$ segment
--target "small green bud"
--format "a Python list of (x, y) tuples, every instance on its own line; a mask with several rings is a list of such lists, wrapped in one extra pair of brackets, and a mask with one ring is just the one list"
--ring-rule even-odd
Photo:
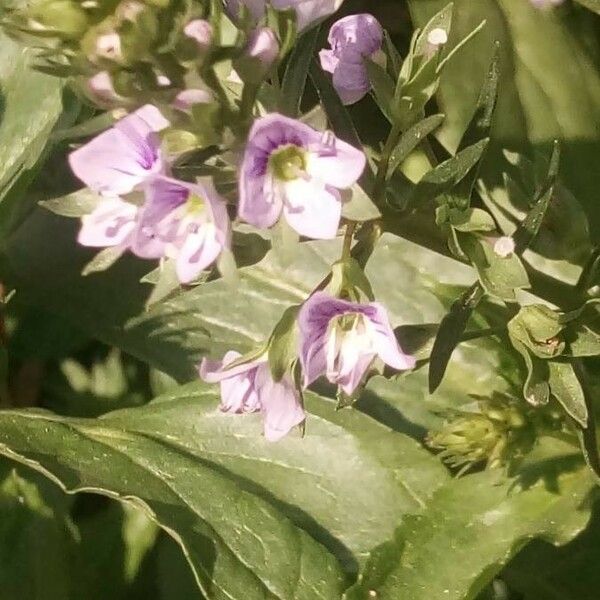
[(36, 26), (55, 32), (57, 36), (69, 39), (78, 39), (85, 33), (88, 27), (88, 20), (85, 11), (72, 0), (52, 0), (35, 7), (30, 15)]

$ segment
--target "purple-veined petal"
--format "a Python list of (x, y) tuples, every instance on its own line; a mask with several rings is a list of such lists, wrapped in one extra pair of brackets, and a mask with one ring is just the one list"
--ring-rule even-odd
[(330, 29), (328, 36), (328, 41), (334, 51), (340, 52), (349, 47), (353, 48), (355, 52), (365, 56), (370, 56), (381, 49), (383, 41), (383, 29), (381, 25), (374, 16), (367, 13), (346, 16), (340, 19), (335, 22)]
[(78, 235), (78, 242), (82, 245), (92, 247), (110, 247), (128, 243), (130, 237), (135, 228), (135, 222), (138, 209), (135, 205), (124, 201), (119, 198), (107, 198), (102, 200), (93, 212), (82, 218), (82, 226)]
[(123, 119), (112, 128), (102, 133), (88, 143), (70, 154), (69, 162), (74, 174), (93, 190), (106, 195), (120, 195), (131, 191), (142, 182), (155, 175), (164, 171), (165, 167), (160, 154), (159, 140), (155, 133), (169, 124), (155, 107), (147, 105)]
[(405, 370), (414, 368), (416, 361), (414, 357), (404, 354), (399, 345), (389, 321), (387, 312), (381, 304), (377, 303), (370, 304), (375, 310), (374, 316), (371, 320), (375, 331), (373, 340), (375, 349), (380, 358), (388, 365), (397, 370)]
[(356, 183), (364, 171), (366, 164), (366, 157), (364, 153), (339, 139), (335, 139), (332, 143), (334, 147), (327, 151), (325, 146), (321, 152), (314, 151), (309, 154), (307, 169), (308, 174), (319, 181), (334, 187), (342, 189), (349, 188)]
[(356, 360), (348, 364), (346, 369), (340, 371), (333, 383), (337, 383), (346, 395), (351, 396), (360, 384), (368, 370), (375, 357), (375, 354), (362, 354), (357, 355)]
[(321, 68), (325, 71), (333, 74), (339, 63), (339, 59), (332, 50), (328, 49), (322, 49), (319, 53), (319, 57)]
[(315, 239), (332, 239), (336, 237), (341, 217), (342, 206), (339, 194), (335, 189), (322, 186), (312, 180), (299, 178), (285, 183), (285, 193), (286, 199), (283, 210), (287, 221), (291, 227), (301, 235)]
[(197, 229), (191, 231), (186, 235), (185, 240), (177, 252), (176, 263), (176, 270), (179, 281), (183, 283), (188, 283), (194, 280), (199, 274), (216, 260), (223, 248), (222, 244), (216, 239), (216, 229), (213, 223), (207, 222), (202, 223), (193, 224)]
[(332, 82), (335, 89), (344, 105), (350, 105), (355, 103), (362, 99), (371, 89), (371, 85), (366, 67), (361, 58), (357, 61), (341, 60), (334, 72)]
[(271, 376), (268, 364), (264, 364), (257, 369), (256, 382), (263, 414), (265, 438), (271, 442), (278, 441), (287, 435), (291, 429), (304, 421), (306, 416), (301, 404), (299, 393), (287, 374), (280, 382), (275, 382)]
[(243, 166), (242, 171), (242, 179), (240, 183), (240, 195), (238, 209), (238, 213), (240, 218), (254, 226), (260, 228), (270, 228), (276, 223), (280, 216), (283, 205), (282, 198), (278, 186), (274, 185), (271, 177), (255, 177), (246, 175)]

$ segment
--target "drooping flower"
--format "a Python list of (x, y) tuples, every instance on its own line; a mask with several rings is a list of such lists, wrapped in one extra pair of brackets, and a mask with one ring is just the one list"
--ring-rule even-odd
[(201, 19), (196, 19), (187, 23), (184, 28), (184, 34), (191, 39), (197, 44), (199, 49), (203, 51), (209, 48), (212, 43), (214, 34), (212, 25), (208, 21)]
[(403, 353), (392, 330), (386, 310), (380, 303), (363, 304), (350, 302), (333, 297), (324, 292), (317, 292), (307, 300), (300, 311), (298, 321), (301, 342), (300, 359), (302, 365), (305, 388), (322, 375), (326, 375), (329, 381), (340, 386), (344, 393), (351, 396), (361, 382), (376, 357), (394, 369), (405, 370), (413, 368), (416, 359)]
[[(298, 30), (300, 31), (336, 12), (342, 4), (344, 0), (271, 0), (271, 5), (277, 10), (288, 10), (293, 9), (296, 13)], [(230, 15), (234, 18), (239, 18), (242, 7), (246, 7), (250, 15), (256, 23), (265, 15), (266, 0), (225, 0), (226, 7)]]
[(224, 199), (219, 196), (210, 180), (199, 180), (196, 185), (164, 178), (157, 178), (148, 186), (145, 203), (138, 213), (135, 231), (131, 239), (131, 248), (134, 254), (143, 258), (159, 258), (165, 256), (174, 259), (178, 279), (183, 283), (189, 283), (216, 260), (223, 250), (230, 245), (230, 224)]
[(367, 160), (363, 152), (338, 139), (330, 132), (319, 132), (296, 120), (274, 113), (257, 120), (251, 129), (241, 168), (239, 216), (250, 224), (260, 228), (268, 228), (276, 223), (282, 212), (290, 226), (303, 236), (319, 239), (330, 239), (335, 237), (340, 222), (342, 205), (339, 190), (349, 188), (358, 180), (364, 169)]
[(291, 429), (304, 421), (306, 416), (302, 407), (299, 394), (288, 374), (279, 383), (273, 380), (266, 357), (262, 357), (251, 362), (228, 369), (227, 366), (240, 357), (239, 353), (230, 350), (221, 361), (211, 361), (203, 358), (199, 371), (201, 378), (208, 383), (220, 383), (221, 393), (221, 411), (229, 413), (244, 413), (261, 411), (263, 415), (264, 431), (265, 438), (269, 441), (277, 441), (287, 435)]
[(337, 21), (330, 29), (328, 40), (331, 48), (322, 50), (319, 55), (322, 68), (333, 75), (333, 84), (340, 98), (344, 104), (352, 104), (363, 98), (372, 89), (365, 63), (365, 58), (373, 58), (381, 50), (383, 41), (383, 30), (376, 18), (369, 14), (358, 14), (345, 17)]
[(94, 191), (107, 196), (117, 196), (131, 192), (141, 184), (158, 175), (166, 172), (166, 164), (161, 156), (160, 145), (157, 133), (170, 124), (154, 106), (146, 105), (121, 120), (112, 128), (102, 133), (80, 148), (70, 154), (69, 163), (75, 175)]

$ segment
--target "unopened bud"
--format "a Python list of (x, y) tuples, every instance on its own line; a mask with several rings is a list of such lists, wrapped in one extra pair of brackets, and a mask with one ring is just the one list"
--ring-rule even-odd
[(211, 25), (207, 20), (197, 19), (196, 20), (190, 21), (184, 28), (185, 35), (196, 43), (201, 50), (206, 50), (211, 46), (213, 39), (213, 29)]
[(508, 258), (514, 254), (515, 250), (515, 243), (512, 237), (506, 236), (502, 236), (497, 239), (494, 244), (494, 253), (498, 256), (502, 258)]
[(448, 40), (448, 35), (446, 30), (442, 28), (436, 28), (429, 32), (427, 38), (427, 42), (432, 46), (437, 48), (446, 44)]
[(99, 57), (114, 61), (119, 61), (122, 57), (121, 41), (119, 35), (115, 32), (108, 33), (102, 34), (97, 37), (95, 47), (95, 54)]
[(91, 100), (102, 106), (108, 107), (113, 105), (120, 98), (114, 88), (110, 74), (106, 71), (101, 71), (87, 80), (85, 88), (87, 93)]
[(211, 93), (205, 90), (199, 89), (187, 89), (189, 90), (184, 90), (178, 93), (172, 103), (173, 107), (184, 112), (189, 112), (195, 104), (206, 104), (213, 101), (213, 97)]
[(254, 30), (250, 36), (243, 55), (234, 64), (235, 70), (243, 81), (253, 83), (260, 83), (268, 74), (271, 70), (279, 54), (280, 46), (274, 32), (269, 27), (261, 27)]
[(83, 35), (88, 27), (87, 15), (78, 5), (70, 0), (55, 0), (45, 3), (35, 9), (31, 14), (35, 29), (55, 32), (57, 36), (72, 39), (76, 39)]

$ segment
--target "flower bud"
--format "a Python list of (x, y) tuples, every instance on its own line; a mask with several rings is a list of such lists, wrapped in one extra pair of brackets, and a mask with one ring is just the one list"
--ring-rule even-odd
[(95, 55), (98, 57), (117, 62), (122, 58), (122, 50), (120, 37), (115, 31), (101, 34), (96, 38), (95, 47)]
[(268, 74), (271, 70), (278, 56), (280, 48), (279, 43), (273, 31), (267, 27), (261, 27), (254, 30), (250, 36), (243, 55), (234, 62), (234, 68), (243, 81), (251, 83), (260, 83)]
[(184, 112), (189, 112), (195, 104), (206, 104), (212, 102), (213, 98), (212, 94), (206, 90), (198, 89), (189, 89), (187, 90), (183, 90), (178, 93), (172, 103), (172, 106), (177, 109)]
[(31, 17), (35, 23), (35, 27), (55, 32), (57, 36), (69, 39), (77, 39), (84, 34), (88, 26), (87, 15), (76, 3), (71, 0), (51, 0), (53, 1), (43, 3), (32, 12)]
[(496, 255), (502, 258), (507, 258), (513, 255), (515, 251), (515, 243), (512, 237), (506, 236), (501, 236), (495, 241), (493, 249)]
[(104, 107), (110, 107), (119, 101), (120, 97), (116, 92), (114, 88), (110, 74), (106, 71), (101, 71), (90, 78), (86, 81), (85, 88), (86, 95), (97, 104)]
[(211, 46), (214, 34), (212, 26), (207, 20), (197, 19), (189, 22), (184, 28), (184, 34), (195, 42), (198, 46), (200, 50), (205, 51)]

